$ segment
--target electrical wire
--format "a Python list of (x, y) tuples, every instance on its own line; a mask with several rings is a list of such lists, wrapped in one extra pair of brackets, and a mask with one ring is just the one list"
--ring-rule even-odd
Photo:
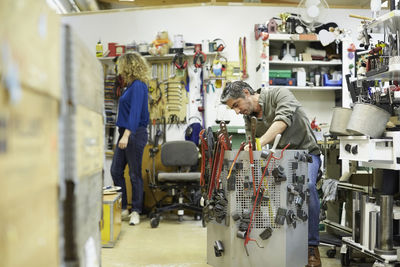
[(252, 239), (249, 237), (251, 232), (253, 219), (256, 206), (259, 194), (261, 187), (263, 181), (270, 162), (272, 158), (278, 160), (280, 160), (283, 156), (283, 152), (289, 147), (290, 143), (289, 143), (281, 150), (281, 154), (279, 158), (274, 157), (273, 154), (274, 154), (272, 151), (268, 159), (267, 164), (265, 168), (258, 187), (256, 196), (254, 202), (249, 225), (247, 231), (246, 237), (244, 243), (245, 248), (249, 241), (253, 241), (257, 243), (258, 242), (254, 239)]

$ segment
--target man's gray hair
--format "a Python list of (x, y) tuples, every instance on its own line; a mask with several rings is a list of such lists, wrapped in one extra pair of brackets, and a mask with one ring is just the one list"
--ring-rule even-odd
[(234, 82), (227, 82), (225, 87), (221, 95), (221, 96), (220, 100), (222, 104), (226, 104), (229, 99), (233, 99), (244, 98), (245, 96), (244, 91), (242, 90), (247, 89), (252, 96), (255, 92), (251, 87), (250, 85), (245, 82), (241, 81), (236, 81)]

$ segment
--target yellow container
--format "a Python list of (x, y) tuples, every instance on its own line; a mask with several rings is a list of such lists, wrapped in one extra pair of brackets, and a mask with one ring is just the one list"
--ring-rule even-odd
[(103, 195), (103, 214), (101, 234), (102, 243), (102, 247), (114, 247), (115, 244), (119, 236), (121, 228), (121, 210), (122, 204), (121, 193), (117, 193), (110, 195)]
[(96, 57), (103, 57), (103, 46), (101, 42), (99, 41), (96, 45)]

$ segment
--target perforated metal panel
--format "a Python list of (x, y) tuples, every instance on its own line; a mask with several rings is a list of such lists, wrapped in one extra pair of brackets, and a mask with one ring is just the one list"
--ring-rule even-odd
[[(269, 201), (262, 201), (260, 206), (256, 212), (253, 221), (253, 229), (264, 229), (267, 227), (275, 228), (274, 218), (275, 218), (277, 207), (281, 207), (280, 200), (280, 193), (270, 174), (263, 179), (262, 188), (265, 189), (264, 195), (269, 196)], [(252, 176), (250, 164), (247, 164), (248, 168), (241, 170), (236, 173), (236, 184), (235, 188), (236, 198), (236, 210), (239, 214), (243, 214), (247, 210), (253, 211), (253, 204), (252, 197), (254, 193), (254, 188), (246, 189), (244, 187), (245, 176), (248, 176), (252, 181)], [(254, 169), (255, 191), (258, 187), (262, 176), (262, 169), (267, 163), (262, 160), (254, 160)], [(268, 169), (269, 174), (275, 166), (274, 162), (272, 160)]]
[[(250, 238), (257, 240), (260, 246), (253, 242), (249, 242), (247, 246), (248, 256), (244, 248), (244, 239), (240, 239), (237, 235), (242, 219), (234, 221), (233, 214), (243, 215), (245, 211), (252, 211), (254, 203), (254, 189), (245, 185), (245, 179), (253, 181), (248, 152), (242, 152), (238, 158), (237, 163), (242, 164), (232, 175), (230, 179), (234, 176), (236, 180), (234, 188), (228, 188), (227, 175), (237, 151), (227, 151), (225, 155), (225, 167), (222, 172), (220, 179), (229, 204), (225, 221), (220, 223), (214, 220), (207, 224), (207, 263), (214, 266), (277, 266), (296, 267), (306, 265), (307, 261), (307, 243), (308, 221), (303, 221), (299, 218), (295, 218), (296, 226), (287, 223), (287, 216), (283, 225), (276, 224), (275, 220), (278, 209), (280, 208), (297, 213), (298, 208), (294, 201), (289, 201), (288, 185), (299, 186), (304, 193), (308, 186), (308, 166), (306, 162), (299, 162), (295, 157), (296, 153), (305, 153), (301, 151), (286, 150), (281, 160), (272, 159), (269, 164), (267, 173), (262, 183), (262, 188), (265, 189), (264, 195), (269, 197), (269, 201), (263, 200), (257, 209), (253, 217)], [(262, 167), (266, 166), (267, 161), (261, 158), (259, 151), (254, 151), (254, 178), (256, 190), (262, 177)], [(286, 180), (276, 183), (271, 171), (279, 166), (283, 167)], [(213, 245), (216, 240), (220, 240), (224, 245), (225, 249), (223, 257), (218, 257), (214, 255)], [(273, 228), (272, 236), (266, 240), (262, 240), (259, 235), (268, 227)], [(308, 206), (305, 200), (300, 208), (308, 215)], [(303, 176), (303, 182), (299, 183), (297, 178), (294, 182), (294, 177)], [(280, 157), (280, 151), (276, 151), (276, 157)]]

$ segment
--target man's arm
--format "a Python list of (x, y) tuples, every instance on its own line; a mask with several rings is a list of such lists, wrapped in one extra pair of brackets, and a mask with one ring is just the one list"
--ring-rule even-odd
[(260, 141), (261, 147), (265, 146), (267, 144), (271, 143), (275, 138), (277, 134), (282, 134), (286, 129), (288, 125), (284, 122), (279, 120), (278, 121), (274, 121), (265, 133), (265, 134), (261, 136)]

